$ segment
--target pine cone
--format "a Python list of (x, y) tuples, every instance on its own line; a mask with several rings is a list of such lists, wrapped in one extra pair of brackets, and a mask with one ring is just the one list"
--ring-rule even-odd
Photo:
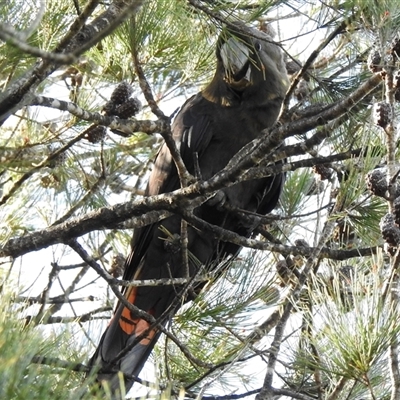
[(127, 101), (117, 107), (114, 114), (115, 115), (123, 119), (126, 119), (137, 114), (141, 109), (142, 106), (140, 101), (136, 98), (129, 98)]
[(333, 231), (333, 240), (338, 243), (347, 248), (353, 248), (355, 240), (357, 239), (357, 237), (353, 227), (348, 223), (347, 224), (345, 220), (339, 220)]
[(107, 131), (106, 127), (101, 125), (91, 125), (90, 127), (86, 129), (86, 135), (84, 136), (89, 142), (94, 143), (98, 143), (104, 139), (106, 135)]
[(327, 167), (324, 165), (314, 165), (313, 168), (313, 172), (319, 175), (321, 180), (328, 180), (332, 177), (332, 173), (333, 173), (331, 168)]
[(169, 234), (169, 235), (164, 241), (163, 246), (165, 251), (169, 253), (176, 254), (180, 251), (181, 251), (182, 246), (181, 241), (181, 237), (180, 235), (175, 233), (176, 234)]
[(102, 110), (107, 116), (111, 116), (115, 115), (115, 111), (117, 107), (118, 106), (114, 103), (110, 101), (108, 101), (104, 106)]
[(380, 227), (382, 235), (382, 236), (388, 245), (392, 247), (396, 247), (400, 242), (400, 230), (395, 224), (395, 219), (394, 215), (390, 214), (387, 214), (381, 219), (380, 223)]
[(377, 168), (367, 173), (366, 178), (367, 188), (375, 195), (381, 197), (385, 197), (388, 189), (387, 184), (387, 179), (386, 168)]
[(133, 93), (133, 87), (127, 83), (128, 82), (123, 81), (115, 88), (110, 98), (110, 102), (116, 104), (114, 105), (119, 105), (127, 101), (129, 98)]
[(81, 87), (83, 82), (83, 75), (81, 73), (77, 73), (79, 74), (73, 75), (71, 77), (71, 86), (74, 87)]
[(381, 63), (381, 56), (379, 52), (375, 50), (376, 51), (372, 51), (369, 55), (367, 62), (369, 70), (374, 73), (378, 72), (382, 70)]
[(385, 102), (379, 102), (374, 105), (373, 118), (375, 124), (383, 128), (385, 128), (391, 121), (391, 105)]

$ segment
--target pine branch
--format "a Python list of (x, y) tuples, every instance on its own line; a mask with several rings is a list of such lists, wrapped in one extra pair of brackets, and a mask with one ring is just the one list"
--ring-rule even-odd
[[(320, 236), (318, 245), (307, 259), (307, 261), (298, 279), (298, 283), (294, 287), (287, 296), (282, 314), (277, 322), (275, 329), (275, 334), (270, 349), (268, 360), (267, 370), (262, 388), (260, 392), (256, 397), (256, 400), (267, 400), (271, 399), (274, 393), (272, 385), (275, 372), (276, 364), (281, 345), (285, 327), (288, 321), (293, 308), (293, 304), (296, 304), (299, 300), (302, 288), (312, 270), (316, 270), (316, 266), (320, 257), (320, 253), (323, 247), (332, 233), (335, 225), (334, 219), (329, 219), (329, 216), (326, 221), (325, 226)], [(334, 215), (337, 209), (340, 209), (339, 201), (335, 206), (330, 215)]]
[(31, 363), (36, 364), (41, 364), (66, 369), (77, 372), (83, 372), (87, 373), (91, 371), (89, 367), (85, 365), (80, 363), (76, 363), (52, 357), (36, 355), (36, 356), (32, 357), (31, 362)]
[(141, 89), (151, 110), (161, 121), (165, 121), (165, 128), (159, 131), (163, 137), (175, 164), (180, 179), (181, 187), (186, 187), (189, 183), (194, 181), (194, 179), (187, 170), (181, 155), (173, 138), (170, 126), (170, 119), (162, 112), (154, 98), (152, 91), (139, 60), (138, 56), (137, 49), (133, 49), (132, 56), (134, 65)]
[[(84, 234), (99, 227), (115, 227), (116, 224), (134, 216), (136, 210), (139, 214), (152, 211), (152, 223), (156, 217), (154, 211), (165, 210), (183, 209), (189, 199), (192, 208), (200, 204), (216, 191), (224, 187), (228, 187), (242, 180), (247, 170), (261, 162), (265, 156), (286, 138), (294, 135), (303, 133), (317, 126), (344, 115), (355, 104), (381, 83), (381, 76), (376, 74), (367, 81), (345, 99), (338, 102), (328, 109), (313, 117), (296, 121), (274, 129), (252, 142), (237, 153), (228, 165), (221, 171), (205, 182), (197, 182), (185, 188), (175, 191), (170, 194), (164, 194), (141, 200), (137, 205), (137, 209), (132, 204), (117, 206), (110, 208), (104, 208), (87, 215), (80, 227), (76, 220), (70, 221), (71, 232), (61, 232), (58, 226), (52, 229), (58, 229), (58, 234), (50, 238), (50, 242), (45, 241), (43, 236), (35, 243), (31, 243), (32, 247), (22, 250), (26, 252), (70, 239)], [(28, 245), (29, 241), (28, 234), (25, 238), (11, 239), (0, 251), (1, 255), (11, 255), (7, 249), (11, 245), (22, 241)], [(14, 185), (15, 191), (38, 167), (24, 176)], [(3, 196), (3, 203), (11, 196), (12, 191), (7, 195)], [(65, 150), (65, 146), (56, 152), (53, 156)], [(25, 254), (13, 251), (13, 255), (17, 253), (18, 255)], [(100, 214), (102, 221), (97, 220)], [(170, 204), (173, 197), (174, 203)], [(76, 140), (80, 139), (79, 134)], [(279, 165), (274, 167), (279, 169)]]
[(75, 103), (38, 95), (30, 100), (29, 105), (42, 106), (69, 112), (71, 114), (83, 120), (95, 123), (96, 124), (106, 126), (113, 130), (121, 132), (125, 134), (124, 137), (128, 137), (137, 132), (144, 132), (148, 134), (152, 134), (167, 130), (167, 123), (163, 120), (146, 120), (140, 121), (132, 119), (120, 119), (120, 117), (103, 115), (97, 112), (91, 112), (83, 109)]
[(97, 314), (105, 312), (112, 312), (114, 307), (109, 306), (105, 306), (84, 314), (71, 317), (53, 316), (48, 318), (44, 323), (49, 325), (52, 324), (64, 323), (62, 324), (71, 323), (75, 323), (77, 322), (82, 323), (95, 320), (109, 320), (110, 318), (109, 314), (102, 316), (98, 316)]
[(18, 32), (9, 25), (0, 23), (0, 39), (12, 45), (22, 51), (33, 56), (42, 58), (42, 59), (59, 64), (67, 64), (74, 63), (78, 58), (73, 54), (63, 54), (51, 52), (46, 51), (36, 47), (28, 45)]
[[(29, 252), (45, 248), (58, 243), (64, 243), (73, 238), (81, 236), (92, 231), (106, 228), (111, 229), (118, 227), (121, 222), (131, 218), (130, 227), (142, 227), (156, 222), (170, 215), (162, 209), (170, 209), (175, 211), (176, 206), (179, 202), (179, 196), (173, 197), (175, 205), (171, 204), (170, 197), (165, 195), (160, 195), (149, 198), (145, 198), (136, 202), (128, 202), (109, 207), (104, 207), (95, 211), (88, 213), (82, 217), (74, 218), (64, 223), (31, 233), (17, 238), (11, 239), (0, 249), (0, 256), (8, 256), (17, 257)], [(306, 256), (315, 248), (302, 248), (273, 244), (241, 237), (242, 236), (206, 222), (189, 213), (179, 212), (191, 225), (210, 232), (221, 239), (246, 247), (277, 252), (283, 255), (296, 254)], [(350, 250), (333, 250), (323, 247), (321, 257), (339, 260), (344, 260), (349, 258), (376, 254), (376, 247)], [(184, 192), (182, 189), (176, 192)], [(138, 214), (141, 217), (133, 217)]]
[(6, 204), (15, 193), (21, 188), (22, 184), (26, 181), (33, 175), (47, 165), (52, 161), (57, 159), (57, 157), (63, 153), (83, 138), (85, 133), (83, 132), (75, 137), (66, 144), (55, 151), (46, 157), (45, 159), (30, 170), (22, 175), (13, 185), (6, 194), (3, 195), (0, 199), (0, 206)]
[[(60, 41), (60, 45), (56, 48), (56, 52), (66, 51), (72, 53), (76, 58), (114, 30), (125, 20), (135, 13), (142, 4), (144, 0), (114, 0), (106, 10), (89, 24), (83, 25), (84, 21), (88, 14), (77, 20), (73, 30), (68, 33), (65, 38)], [(31, 95), (38, 85), (61, 65), (60, 61), (56, 63), (45, 59), (39, 62), (30, 70), (9, 86), (0, 96), (0, 124), (4, 122), (10, 115), (29, 103)], [(90, 2), (87, 7), (88, 13), (92, 11), (96, 3)], [(72, 33), (77, 27), (82, 27), (77, 35)]]

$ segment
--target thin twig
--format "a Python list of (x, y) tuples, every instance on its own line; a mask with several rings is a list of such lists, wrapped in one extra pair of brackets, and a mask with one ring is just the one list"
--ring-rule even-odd
[(337, 36), (342, 33), (346, 27), (349, 23), (349, 21), (342, 21), (337, 27), (311, 54), (303, 65), (299, 72), (297, 73), (295, 77), (292, 81), (290, 86), (286, 94), (284, 102), (283, 113), (285, 113), (289, 105), (289, 103), (295, 90), (298, 85), (300, 80), (306, 73), (323, 49)]
[[(136, 47), (132, 49), (132, 57), (135, 70), (139, 83), (141, 89), (143, 93), (147, 103), (149, 106), (153, 114), (157, 116), (160, 119), (167, 119), (166, 115), (162, 111), (159, 107), (154, 97), (150, 86), (147, 80), (143, 69), (139, 60), (138, 50)], [(130, 24), (134, 24), (134, 20), (132, 19)], [(131, 28), (135, 29), (135, 25)]]
[(41, 306), (35, 318), (35, 323), (41, 323), (41, 322), (46, 320), (46, 313), (45, 308), (49, 300), (50, 295), (50, 291), (60, 271), (59, 270), (57, 264), (53, 263), (52, 268), (49, 274), (48, 282), (46, 287), (43, 291), (40, 297), (42, 298), (41, 303), (40, 301)]

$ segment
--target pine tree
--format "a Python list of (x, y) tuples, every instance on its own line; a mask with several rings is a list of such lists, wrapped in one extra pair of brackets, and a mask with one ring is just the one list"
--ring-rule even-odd
[[(152, 161), (162, 141), (170, 139), (169, 125), (178, 107), (191, 95), (198, 92), (213, 75), (215, 43), (222, 28), (239, 20), (270, 33), (283, 49), (291, 82), (278, 124), (255, 143), (251, 156), (242, 153), (251, 166), (238, 179), (252, 179), (285, 171), (286, 180), (278, 209), (263, 219), (257, 235), (249, 239), (232, 237), (221, 229), (218, 234), (245, 247), (221, 276), (205, 275), (205, 290), (183, 307), (167, 326), (170, 335), (161, 339), (149, 362), (150, 367), (134, 389), (143, 397), (236, 398), (252, 396), (259, 400), (276, 398), (317, 399), (400, 399), (398, 287), (400, 220), (397, 149), (397, 124), (400, 96), (400, 14), (395, 1), (343, 0), (308, 2), (287, 1), (167, 0), (64, 1), (36, 2), (10, 0), (0, 6), (0, 236), (2, 316), (0, 323), (0, 397), (9, 399), (94, 398), (97, 394), (87, 392), (92, 377), (85, 378), (86, 362), (95, 347), (124, 284), (120, 279), (133, 228), (156, 222), (174, 210), (158, 198), (143, 199), (143, 190)], [(186, 207), (190, 202), (177, 194), (172, 198)], [(219, 188), (233, 183), (217, 175)], [(230, 170), (240, 169), (239, 162), (231, 162)], [(188, 224), (199, 223), (188, 217)]]

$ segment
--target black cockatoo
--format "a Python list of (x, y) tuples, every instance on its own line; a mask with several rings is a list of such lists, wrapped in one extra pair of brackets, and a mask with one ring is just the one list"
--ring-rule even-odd
[[(172, 134), (187, 169), (192, 174), (206, 180), (221, 170), (242, 147), (260, 135), (262, 130), (271, 126), (276, 122), (286, 91), (288, 82), (286, 70), (281, 51), (269, 36), (253, 28), (244, 27), (224, 31), (218, 39), (216, 52), (217, 66), (214, 78), (204, 90), (187, 100), (177, 115), (172, 126)], [(155, 279), (193, 276), (200, 267), (213, 268), (240, 250), (239, 246), (219, 240), (209, 232), (202, 232), (188, 225), (187, 230), (188, 239), (189, 267), (183, 261), (180, 243), (181, 216), (175, 215), (154, 224), (135, 230), (132, 242), (132, 251), (125, 264), (124, 279)], [(90, 361), (90, 365), (100, 367), (97, 377), (98, 381), (106, 380), (115, 394), (119, 390), (120, 380), (118, 370), (123, 373), (126, 390), (131, 387), (146, 361), (160, 334), (156, 327), (139, 340), (135, 339), (147, 330), (149, 323), (133, 314), (120, 303), (116, 307), (114, 316), (103, 335), (97, 350)], [(277, 204), (285, 176), (280, 175), (239, 183), (223, 190), (213, 199), (209, 200), (194, 211), (196, 215), (208, 222), (248, 237), (256, 227), (245, 221), (236, 210), (246, 210), (263, 214), (269, 213)], [(165, 324), (187, 297), (173, 302), (182, 292), (183, 286), (164, 285), (148, 287), (131, 287), (124, 291), (128, 301)], [(148, 184), (146, 194), (150, 196), (173, 191), (179, 188), (180, 184), (177, 172), (168, 147), (164, 144), (158, 154)], [(125, 349), (124, 356), (118, 354)]]

